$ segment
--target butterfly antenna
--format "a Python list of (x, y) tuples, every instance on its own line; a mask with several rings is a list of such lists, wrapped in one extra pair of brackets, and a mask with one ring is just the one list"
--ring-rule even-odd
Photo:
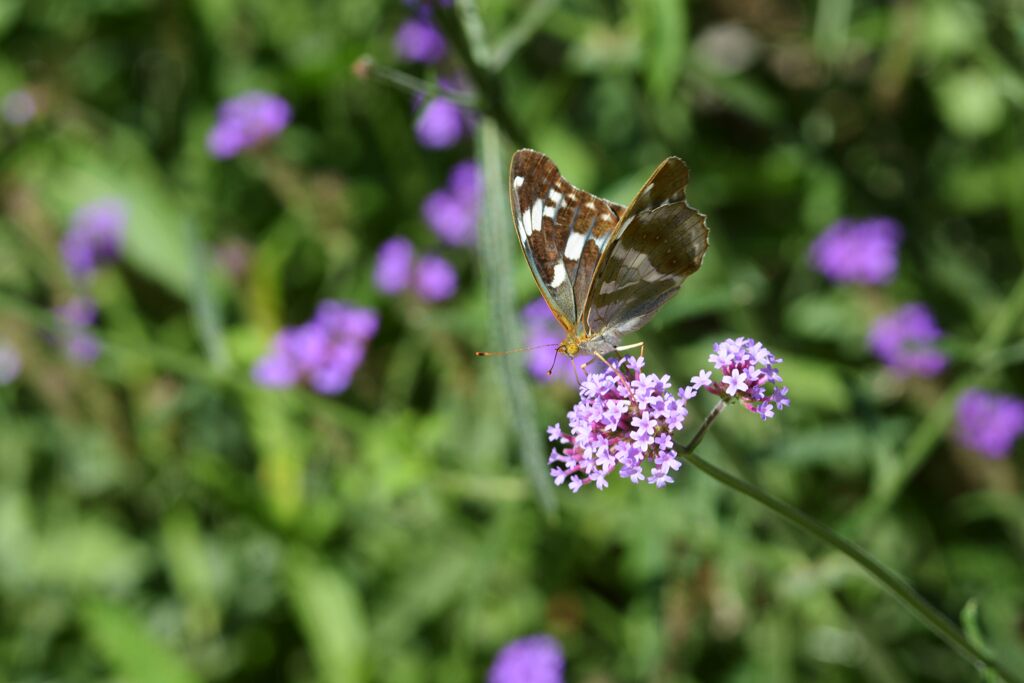
[(548, 376), (552, 375), (555, 364), (557, 362), (558, 354), (558, 350), (556, 349), (552, 362), (552, 363), (547, 372)]
[(478, 357), (491, 356), (501, 356), (524, 352), (541, 348), (545, 348), (559, 345), (556, 342), (551, 344), (547, 344), (502, 351), (477, 351), (473, 354)]

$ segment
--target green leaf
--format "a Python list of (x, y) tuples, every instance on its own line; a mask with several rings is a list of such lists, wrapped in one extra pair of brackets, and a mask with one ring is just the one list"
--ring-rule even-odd
[(81, 608), (80, 617), (83, 629), (93, 646), (119, 679), (126, 681), (145, 681), (149, 683), (199, 683), (200, 679), (180, 656), (151, 634), (144, 620), (137, 614), (128, 608), (101, 601), (94, 601)]
[(976, 68), (968, 68), (947, 77), (934, 86), (934, 94), (940, 116), (947, 127), (960, 137), (972, 139), (984, 137), (995, 132), (1003, 123), (1006, 116), (1006, 104), (995, 82), (988, 73)]
[(324, 564), (305, 552), (297, 551), (288, 559), (287, 574), (289, 599), (321, 680), (326, 683), (356, 683), (366, 679), (367, 621), (361, 599), (355, 587), (337, 570)]
[(643, 0), (633, 5), (640, 25), (643, 68), (643, 74), (648, 89), (656, 100), (665, 101), (671, 96), (680, 77), (685, 62), (688, 34), (688, 20), (685, 3), (678, 0)]

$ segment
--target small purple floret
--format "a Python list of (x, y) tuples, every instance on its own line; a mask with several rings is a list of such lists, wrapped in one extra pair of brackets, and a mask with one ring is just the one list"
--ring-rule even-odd
[(479, 168), (474, 161), (466, 160), (455, 165), (449, 174), (446, 186), (435, 191), (428, 195), (421, 206), (421, 214), (424, 220), (442, 241), (453, 246), (468, 246), (475, 242), (477, 224), (481, 207), (483, 187), (482, 178)]
[(283, 98), (273, 93), (261, 91), (250, 91), (225, 101), (220, 106), (217, 113), (217, 119), (206, 138), (206, 146), (211, 155), (222, 160), (234, 157), (246, 150), (260, 145), (279, 135), (290, 123), (292, 115), (291, 105)]
[(447, 149), (458, 143), (471, 129), (471, 124), (467, 114), (455, 102), (443, 97), (437, 97), (426, 102), (419, 111), (413, 126), (414, 133), (420, 145), (428, 149)]
[(412, 271), (416, 256), (414, 246), (409, 239), (401, 236), (395, 236), (384, 241), (378, 248), (373, 275), (374, 284), (381, 293), (392, 295), (402, 292), (409, 287), (412, 277)]
[(394, 50), (399, 57), (406, 61), (420, 63), (433, 64), (442, 60), (445, 56), (447, 48), (444, 36), (433, 22), (427, 19), (419, 18), (412, 18), (403, 22), (396, 31), (393, 42)]
[(620, 477), (636, 483), (646, 482), (660, 488), (674, 481), (670, 474), (681, 467), (671, 436), (682, 429), (687, 412), (685, 391), (681, 388), (673, 395), (669, 377), (642, 373), (643, 359), (627, 357), (613, 361), (599, 373), (590, 374), (580, 386), (580, 400), (568, 413), (568, 432), (563, 432), (558, 424), (548, 429), (549, 441), (556, 443), (549, 456), (550, 473), (558, 486), (568, 481), (569, 489), (575, 492), (592, 482), (599, 491), (608, 487), (607, 477), (617, 471)]
[(61, 242), (61, 253), (68, 271), (76, 278), (85, 277), (101, 266), (114, 262), (119, 258), (124, 237), (126, 224), (126, 211), (124, 205), (116, 199), (103, 199), (82, 206), (72, 215), (70, 225)]
[(837, 282), (850, 282), (874, 285), (884, 284), (892, 279), (899, 267), (899, 245), (903, 236), (903, 229), (896, 220), (886, 217), (876, 217), (859, 220), (843, 219), (833, 224), (812, 243), (808, 255), (812, 266), (828, 279)]
[(426, 301), (437, 303), (451, 298), (458, 292), (458, 276), (453, 266), (444, 258), (435, 254), (426, 254), (420, 258), (414, 269), (413, 286), (418, 295)]
[(93, 334), (89, 329), (98, 320), (98, 310), (94, 302), (90, 299), (80, 296), (75, 297), (55, 309), (55, 314), (60, 324), (58, 332), (58, 338), (66, 356), (72, 360), (81, 363), (91, 363), (97, 359), (101, 351), (99, 340)]
[(487, 674), (487, 683), (563, 683), (564, 679), (565, 658), (561, 646), (556, 639), (548, 635), (539, 634), (524, 637), (511, 642), (503, 647), (496, 655)]
[(1012, 395), (992, 393), (975, 388), (965, 391), (957, 402), (956, 413), (956, 436), (959, 443), (966, 448), (993, 459), (999, 459), (1007, 457), (1013, 448), (1015, 442), (1024, 432), (1024, 399)]
[(274, 388), (290, 387), (303, 382), (315, 391), (327, 395), (338, 395), (350, 386), (356, 372), (364, 361), (367, 347), (379, 328), (379, 317), (373, 309), (362, 308), (337, 300), (324, 300), (319, 303), (312, 319), (299, 325), (282, 329), (275, 337), (270, 350), (256, 362), (251, 371), (252, 379), (261, 385)]
[(930, 310), (922, 303), (916, 302), (907, 304), (893, 312), (879, 317), (875, 320), (868, 335), (868, 343), (875, 356), (897, 374), (906, 376), (911, 375), (930, 377), (940, 374), (947, 366), (947, 356), (934, 345), (944, 335)]
[(781, 384), (782, 378), (776, 367), (783, 359), (776, 357), (761, 343), (749, 338), (739, 337), (714, 344), (709, 360), (721, 375), (716, 381), (710, 371), (702, 370), (692, 378), (686, 394), (691, 399), (702, 388), (725, 400), (737, 400), (749, 410), (759, 415), (763, 421), (770, 419), (779, 411), (789, 406), (788, 388)]

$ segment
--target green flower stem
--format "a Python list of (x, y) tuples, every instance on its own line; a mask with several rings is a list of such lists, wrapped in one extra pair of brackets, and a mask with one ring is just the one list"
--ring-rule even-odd
[(917, 619), (980, 671), (989, 668), (1011, 683), (1022, 683), (1023, 679), (1011, 673), (991, 656), (972, 644), (950, 619), (927, 601), (905, 580), (871, 556), (868, 552), (837, 534), (829, 528), (787, 503), (772, 496), (759, 488), (720, 469), (697, 455), (693, 450), (706, 433), (711, 424), (725, 408), (725, 401), (720, 401), (706, 418), (689, 444), (680, 450), (680, 454), (687, 462), (730, 488), (770, 509), (790, 523), (803, 530), (850, 558), (885, 588)]
[(479, 108), (479, 101), (474, 95), (445, 89), (440, 84), (422, 79), (400, 70), (377, 63), (370, 55), (361, 55), (353, 64), (352, 69), (358, 78), (371, 78), (414, 95), (421, 95), (425, 97), (435, 97), (442, 96), (462, 106), (473, 109)]
[[(490, 61), (490, 47), (483, 41), (482, 26), (475, 3), (468, 0), (460, 0), (456, 5), (456, 12), (436, 10), (435, 15), (448, 40), (464, 63), (471, 79), (477, 87), (481, 97), (481, 108), (495, 120), (509, 139), (518, 147), (528, 146), (526, 136), (523, 131), (511, 116), (507, 107), (500, 80), (482, 65)], [(467, 30), (466, 23), (470, 24), (476, 30)]]

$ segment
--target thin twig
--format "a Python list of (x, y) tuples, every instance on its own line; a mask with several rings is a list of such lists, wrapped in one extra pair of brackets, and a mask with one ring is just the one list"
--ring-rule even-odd
[(474, 109), (479, 109), (479, 100), (475, 95), (446, 88), (440, 84), (422, 79), (400, 70), (379, 64), (369, 55), (362, 55), (352, 64), (352, 71), (357, 77), (365, 79), (371, 78), (392, 86), (414, 95), (420, 95), (426, 97), (442, 97), (464, 107)]

